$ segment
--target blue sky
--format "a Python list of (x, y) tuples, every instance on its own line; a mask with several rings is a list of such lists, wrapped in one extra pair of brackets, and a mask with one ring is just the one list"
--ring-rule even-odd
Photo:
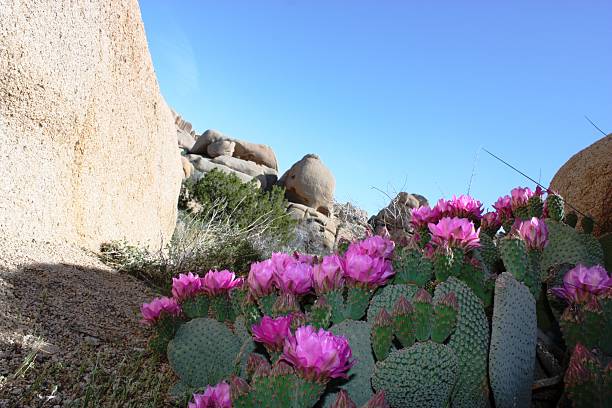
[(479, 149), (485, 147), (547, 185), (556, 171), (570, 156), (603, 136), (583, 117), (587, 115), (608, 134), (612, 128), (612, 2), (528, 1), (524, 2), (308, 1), (190, 1), (140, 0), (140, 4), (152, 58), (162, 92), (170, 105), (192, 123), (198, 134), (211, 127), (237, 138), (273, 146), (282, 172), (307, 153), (317, 153), (336, 176), (336, 199), (354, 202), (372, 214), (390, 201), (379, 189), (391, 195), (402, 190), (422, 194), (432, 202), (456, 194), (470, 192), (487, 206), (514, 186), (532, 184)]

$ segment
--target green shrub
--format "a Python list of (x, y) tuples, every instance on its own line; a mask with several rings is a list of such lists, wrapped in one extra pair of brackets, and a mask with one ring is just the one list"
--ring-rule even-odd
[(232, 226), (241, 230), (254, 231), (270, 236), (274, 236), (280, 244), (286, 243), (291, 239), (295, 226), (295, 221), (286, 214), (286, 207), (285, 192), (283, 188), (275, 186), (269, 191), (261, 191), (254, 182), (244, 183), (234, 174), (228, 174), (216, 169), (213, 169), (196, 182), (188, 182), (185, 186), (185, 191), (182, 196), (185, 203), (190, 198), (196, 202), (197, 214), (205, 213), (213, 208), (222, 208), (221, 217), (226, 216), (231, 220)]

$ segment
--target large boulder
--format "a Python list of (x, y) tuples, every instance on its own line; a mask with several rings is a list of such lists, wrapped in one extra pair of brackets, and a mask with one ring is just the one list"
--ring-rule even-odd
[(381, 209), (377, 215), (372, 217), (369, 222), (377, 233), (389, 234), (394, 241), (399, 243), (403, 243), (409, 238), (413, 231), (410, 223), (411, 219), (411, 210), (424, 205), (428, 205), (428, 201), (424, 196), (417, 194), (412, 194), (405, 192), (399, 192), (385, 208)]
[[(273, 169), (278, 171), (278, 166), (275, 154), (271, 147), (261, 144), (252, 143), (230, 137), (214, 129), (209, 129), (197, 138), (196, 142), (190, 151), (191, 154), (196, 154), (204, 156), (209, 155), (208, 147), (211, 145), (220, 146), (218, 142), (225, 141), (234, 142), (233, 151), (233, 156), (237, 158), (253, 162)], [(213, 147), (211, 152), (215, 155), (217, 151), (217, 147)]]
[(313, 154), (307, 154), (299, 161), (294, 164), (279, 180), (279, 184), (285, 187), (287, 200), (291, 202), (305, 205), (318, 211), (323, 214), (328, 216), (332, 214), (334, 192), (335, 188), (335, 180), (333, 175), (329, 169), (323, 163), (317, 155)]
[[(550, 188), (560, 194), (569, 203), (580, 211), (593, 217), (596, 222), (593, 234), (597, 235), (612, 231), (612, 134), (609, 134), (571, 157), (557, 172), (551, 181)], [(566, 205), (566, 213), (573, 210)]]
[(65, 241), (96, 250), (103, 241), (126, 238), (130, 242), (157, 245), (170, 238), (176, 223), (176, 205), (183, 173), (177, 142), (174, 118), (160, 93), (150, 56), (137, 0), (111, 1), (0, 0), (0, 175), (0, 242), (15, 238), (47, 241)]

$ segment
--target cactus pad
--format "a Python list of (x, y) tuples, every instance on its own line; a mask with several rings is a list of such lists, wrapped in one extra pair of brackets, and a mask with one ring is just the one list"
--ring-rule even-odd
[(448, 345), (455, 353), (459, 366), (459, 375), (453, 397), (452, 406), (469, 408), (484, 407), (488, 402), (487, 367), (487, 363), (489, 340), (489, 331), (487, 318), (485, 314), (482, 302), (466, 284), (452, 277), (435, 288), (434, 302), (440, 301), (445, 294), (455, 292), (459, 306), (459, 310), (455, 332), (450, 337)]
[(537, 324), (535, 300), (526, 286), (516, 280), (511, 274), (504, 272), (496, 279), (495, 296), (489, 362), (490, 381), (497, 408), (530, 406), (531, 400), (531, 391), (534, 375), (534, 365), (537, 341)]
[(408, 349), (403, 349), (392, 352), (385, 360), (378, 362), (372, 379), (372, 384), (376, 391), (384, 390), (386, 399), (391, 407), (397, 408), (414, 407), (445, 407), (449, 400), (459, 371), (457, 358), (450, 347), (428, 341), (421, 343), (416, 343)]
[(543, 251), (541, 263), (542, 272), (545, 277), (549, 268), (552, 266), (564, 263), (573, 264), (582, 264), (588, 266), (596, 264), (602, 264), (603, 260), (603, 251), (597, 240), (593, 237), (587, 234), (581, 234), (571, 227), (563, 223), (548, 219), (545, 220), (549, 233), (549, 242)]
[(374, 320), (382, 308), (386, 309), (388, 313), (392, 312), (395, 304), (399, 299), (402, 296), (409, 300), (411, 299), (417, 291), (418, 287), (412, 285), (400, 284), (393, 285), (388, 285), (378, 290), (371, 300), (367, 315), (367, 319), (371, 324)]
[(421, 252), (417, 249), (409, 249), (403, 248), (399, 250), (396, 250), (396, 258), (393, 264), (395, 273), (394, 284), (413, 284), (422, 287), (431, 279), (433, 272), (433, 266), (431, 261), (423, 256)]
[(237, 357), (241, 349), (242, 341), (227, 328), (224, 324), (212, 319), (204, 318), (198, 318), (183, 324), (178, 330), (175, 337), (168, 345), (168, 359), (173, 369), (178, 375), (182, 381), (191, 386), (203, 387), (209, 384), (215, 384), (232, 373), (234, 369)]

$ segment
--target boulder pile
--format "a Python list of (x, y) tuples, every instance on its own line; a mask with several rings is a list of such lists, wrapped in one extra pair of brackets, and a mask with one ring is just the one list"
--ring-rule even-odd
[[(367, 228), (367, 213), (352, 207), (340, 211), (334, 203), (335, 180), (333, 174), (316, 154), (308, 154), (289, 168), (279, 179), (278, 164), (275, 154), (271, 147), (234, 138), (215, 130), (210, 129), (198, 136), (191, 124), (173, 111), (184, 178), (198, 180), (214, 168), (235, 175), (244, 182), (254, 180), (261, 189), (270, 190), (275, 184), (285, 188), (288, 202), (287, 213), (298, 221), (297, 231), (298, 241), (297, 246), (302, 247), (305, 251), (321, 253), (333, 250), (340, 239), (352, 240), (363, 237)], [(359, 211), (363, 213), (355, 219), (354, 214)], [(339, 210), (341, 217), (335, 215)]]

